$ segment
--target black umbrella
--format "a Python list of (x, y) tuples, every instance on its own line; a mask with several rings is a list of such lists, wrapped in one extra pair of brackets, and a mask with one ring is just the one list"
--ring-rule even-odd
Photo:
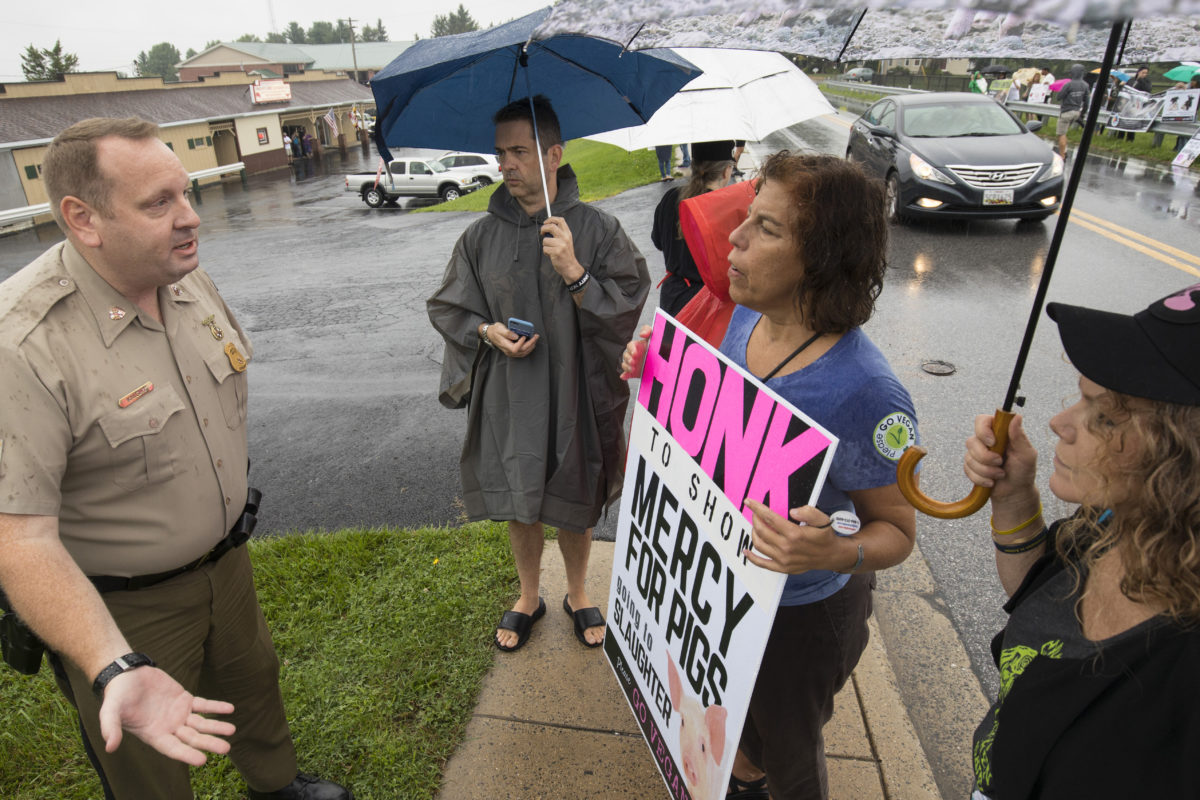
[[(1200, 0), (1175, 0), (1165, 8), (1156, 0), (1093, 0), (1077, 5), (1038, 0), (987, 0), (967, 6), (963, 0), (943, 0), (940, 9), (928, 0), (893, 0), (888, 9), (864, 6), (853, 0), (561, 0), (534, 37), (569, 31), (613, 39), (632, 49), (681, 45), (769, 49), (838, 59), (987, 56), (1032, 59), (1092, 59), (1098, 51), (1104, 54), (1092, 100), (1005, 400), (994, 416), (995, 452), (1004, 452), (1013, 406), (1023, 403), (1017, 392), (1073, 204), (1112, 67), (1120, 50), (1123, 59), (1147, 62), (1199, 58), (1200, 43), (1193, 34), (1200, 20), (1186, 15), (1200, 15)], [(897, 481), (907, 500), (918, 510), (935, 517), (956, 518), (971, 515), (986, 503), (991, 491), (976, 485), (965, 499), (947, 504), (923, 496), (915, 482), (915, 468), (927, 452), (913, 445), (900, 458)]]
[(1007, 66), (999, 64), (991, 64), (980, 69), (979, 72), (984, 75), (994, 75), (1002, 77), (1007, 77), (1011, 75), (1012, 69)]

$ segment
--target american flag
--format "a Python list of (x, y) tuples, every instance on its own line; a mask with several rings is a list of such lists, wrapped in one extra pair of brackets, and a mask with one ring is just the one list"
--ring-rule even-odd
[(339, 135), (339, 131), (334, 112), (332, 108), (326, 112), (323, 118), (332, 131), (335, 136)]

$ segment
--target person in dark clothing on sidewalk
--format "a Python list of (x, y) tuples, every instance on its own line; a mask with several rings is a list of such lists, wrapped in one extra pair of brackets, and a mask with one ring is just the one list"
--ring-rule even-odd
[[(495, 114), (495, 148), (504, 184), (492, 194), (487, 214), (473, 222), (457, 241), (440, 288), (426, 301), (430, 320), (445, 342), (439, 401), (448, 408), (467, 408), (467, 431), (460, 460), (464, 508), (469, 520), (506, 520), (521, 592), (513, 608), (502, 615), (493, 640), (497, 648), (508, 653), (522, 648), (547, 607), (539, 592), (545, 524), (556, 527), (569, 590), (561, 606), (571, 618), (577, 640), (588, 648), (602, 645), (606, 621), (590, 600), (585, 586), (593, 529), (600, 516), (621, 494), (625, 459), (624, 421), (629, 388), (620, 381), (618, 367), (625, 341), (633, 334), (651, 285), (645, 261), (616, 218), (580, 200), (576, 175), (563, 160), (562, 132), (550, 101), (540, 95), (511, 102)], [(510, 330), (515, 318), (532, 326), (533, 333)]]
[(651, 241), (663, 253), (667, 274), (662, 283), (659, 306), (675, 317), (703, 285), (702, 277), (681, 232), (679, 221), (679, 206), (682, 201), (728, 184), (733, 170), (732, 152), (733, 141), (699, 142), (692, 145), (693, 157), (691, 177), (687, 185), (674, 187), (665, 193), (655, 210)]
[(1132, 317), (1053, 302), (1046, 312), (1057, 323), (1065, 354), (1080, 373), (1076, 402), (1052, 418), (1049, 425), (1058, 438), (1048, 487), (1059, 499), (1079, 506), (1069, 517), (1047, 524), (1037, 486), (1037, 455), (1017, 415), (1009, 426), (1009, 440), (1002, 456), (986, 449), (995, 442), (990, 415), (977, 417), (963, 467), (974, 484), (991, 489), (991, 529), (997, 573), (1008, 596), (1009, 623), (991, 644), (1000, 675), (1000, 694), (974, 734), (975, 800), (1075, 798), (1200, 798), (1200, 764), (1193, 756), (1200, 748), (1200, 698), (1194, 688), (1200, 666), (1200, 390), (1200, 287), (1199, 283), (1160, 300)]

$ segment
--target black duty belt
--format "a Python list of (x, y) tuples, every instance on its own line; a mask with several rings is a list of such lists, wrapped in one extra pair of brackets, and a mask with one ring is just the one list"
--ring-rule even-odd
[(196, 569), (208, 563), (215, 562), (229, 552), (245, 543), (250, 537), (256, 525), (258, 508), (263, 494), (258, 490), (250, 487), (247, 494), (247, 500), (242, 513), (228, 534), (209, 551), (197, 559), (183, 566), (163, 572), (153, 574), (129, 577), (111, 576), (88, 576), (99, 593), (136, 590), (152, 586)]

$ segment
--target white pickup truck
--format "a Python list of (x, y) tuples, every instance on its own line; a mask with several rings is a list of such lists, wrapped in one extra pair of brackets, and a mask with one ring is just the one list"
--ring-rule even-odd
[(363, 173), (348, 175), (345, 180), (345, 190), (359, 195), (368, 206), (377, 208), (385, 204), (394, 204), (400, 197), (439, 198), (443, 201), (450, 201), (479, 188), (481, 184), (473, 178), (451, 173), (441, 163), (417, 158), (399, 158), (393, 160), (379, 173)]

